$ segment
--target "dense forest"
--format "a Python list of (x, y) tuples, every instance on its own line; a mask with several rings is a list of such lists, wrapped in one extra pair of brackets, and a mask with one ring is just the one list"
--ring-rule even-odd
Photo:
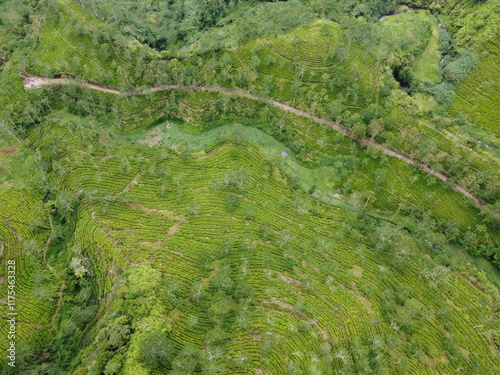
[(203, 0), (0, 0), (0, 279), (1, 374), (446, 374), (497, 374), (500, 370), (500, 230), (499, 49), (500, 2), (496, 0), (387, 0), (293, 0), (289, 1)]

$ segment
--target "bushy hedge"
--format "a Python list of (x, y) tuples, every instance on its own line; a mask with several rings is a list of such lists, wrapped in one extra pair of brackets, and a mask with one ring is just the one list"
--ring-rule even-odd
[(451, 104), (455, 98), (456, 95), (454, 91), (453, 86), (451, 83), (445, 82), (443, 82), (439, 84), (434, 86), (430, 89), (430, 92), (435, 96), (437, 101), (441, 104), (446, 105), (446, 106)]
[(466, 78), (470, 71), (476, 67), (479, 61), (478, 58), (468, 51), (466, 51), (461, 54), (455, 59), (446, 65), (444, 72), (445, 80), (452, 83), (456, 85), (463, 81)]
[(158, 370), (170, 368), (173, 359), (176, 353), (172, 340), (169, 339), (167, 334), (159, 332), (153, 332), (148, 335), (140, 345), (139, 354), (139, 360), (152, 370)]

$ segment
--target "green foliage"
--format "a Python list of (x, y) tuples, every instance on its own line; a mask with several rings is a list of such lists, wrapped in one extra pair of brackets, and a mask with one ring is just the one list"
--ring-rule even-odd
[(439, 45), (439, 50), (440, 50), (442, 54), (447, 54), (450, 52), (451, 46), (451, 36), (449, 32), (445, 29), (441, 29), (439, 33), (438, 41)]
[(224, 201), (226, 209), (228, 212), (232, 212), (236, 210), (240, 205), (241, 201), (241, 198), (233, 194), (230, 194), (225, 197)]
[(224, 18), (218, 23), (219, 27), (209, 30), (196, 41), (194, 46), (190, 47), (190, 52), (195, 53), (201, 53), (215, 50), (225, 47), (234, 47), (250, 39), (265, 35), (274, 35), (281, 34), (311, 21), (314, 15), (309, 6), (305, 5), (298, 1), (289, 1), (287, 2), (265, 2), (260, 4), (260, 6), (251, 8), (243, 12), (236, 11)]
[(167, 370), (171, 368), (173, 358), (175, 357), (176, 351), (173, 343), (165, 333), (156, 332), (158, 333), (150, 333), (141, 343), (139, 349), (139, 360), (152, 370)]
[(375, 20), (390, 12), (397, 3), (397, 1), (393, 0), (386, 1), (382, 0), (374, 0), (362, 1), (358, 0), (338, 1), (316, 0), (311, 0), (311, 4), (320, 17), (327, 17), (331, 19), (337, 20), (347, 14), (354, 17), (363, 17)]
[[(476, 270), (467, 252), (498, 258), (499, 228), (494, 212), (499, 194), (496, 158), (478, 148), (465, 129), (468, 120), (449, 118), (441, 107), (425, 114), (410, 96), (398, 89), (390, 71), (397, 70), (412, 85), (429, 61), (418, 59), (438, 47), (430, 15), (422, 10), (371, 22), (391, 10), (395, 2), (282, 2), (267, 4), (186, 1), (133, 3), (85, 2), (87, 6), (62, 0), (39, 3), (46, 18), (41, 26), (28, 32), (35, 37), (14, 51), (0, 73), (2, 110), (2, 156), (0, 198), (1, 253), (20, 262), (19, 293), (23, 305), (19, 328), (20, 345), (35, 343), (19, 350), (20, 372), (142, 374), (247, 373), (258, 370), (270, 373), (418, 373), (466, 371), (485, 374), (500, 364), (492, 353), (498, 292), (490, 282), (496, 273)], [(453, 88), (465, 75), (473, 58), (465, 53), (449, 65), (447, 82), (427, 86), (443, 106), (453, 101)], [(43, 75), (68, 74), (77, 76), (76, 84), (23, 90), (18, 66)], [(489, 201), (481, 210), (453, 188), (455, 181)], [(81, 79), (118, 87), (122, 95), (80, 87)], [(418, 166), (421, 162), (452, 177), (446, 184)], [(186, 86), (144, 93), (145, 87), (174, 83)], [(18, 28), (23, 11), (15, 6), (10, 27)], [(160, 56), (129, 36), (155, 47), (170, 49)], [(172, 55), (184, 56), (183, 60), (156, 61)], [(340, 23), (313, 18), (313, 13)], [(31, 147), (16, 147), (25, 138)]]
[(476, 67), (478, 63), (478, 59), (474, 55), (468, 51), (462, 53), (456, 58), (450, 62), (446, 64), (444, 71), (445, 80), (450, 82), (456, 85), (462, 82), (472, 70)]
[(447, 82), (443, 82), (433, 87), (429, 90), (436, 98), (439, 103), (443, 105), (448, 106), (452, 104), (456, 96), (453, 85)]
[[(498, 62), (498, 35), (496, 26), (500, 21), (500, 12), (495, 1), (473, 1), (463, 2), (454, 0), (441, 3), (430, 1), (418, 1), (425, 6), (429, 6), (443, 14), (444, 23), (453, 35), (452, 45), (456, 51), (471, 54), (479, 61), (477, 65), (456, 89), (457, 97), (450, 109), (453, 114), (465, 116), (471, 121), (495, 135), (500, 134), (497, 126), (500, 116), (499, 108), (494, 103), (498, 102), (499, 82), (500, 72)], [(475, 61), (466, 57), (463, 67), (458, 63), (452, 65), (459, 80), (463, 77), (462, 73), (471, 66), (475, 65)], [(455, 79), (452, 75), (450, 78)]]
[[(3, 1), (0, 5), (0, 70), (10, 58), (11, 53), (15, 50), (17, 43), (27, 35), (25, 28), (29, 27), (28, 24), (30, 11), (29, 6), (27, 1)], [(31, 27), (36, 27), (40, 25), (38, 19), (33, 26)]]
[[(182, 44), (192, 40), (192, 35), (208, 27), (212, 27), (232, 10), (239, 1), (230, 2), (226, 0), (214, 3), (195, 0), (176, 0), (172, 2), (146, 2), (139, 4), (130, 0), (122, 0), (115, 2), (90, 0), (86, 2), (95, 10), (97, 16), (112, 22), (120, 28), (124, 29), (125, 33), (154, 48), (164, 49), (178, 43)], [(149, 17), (144, 17), (145, 13)]]

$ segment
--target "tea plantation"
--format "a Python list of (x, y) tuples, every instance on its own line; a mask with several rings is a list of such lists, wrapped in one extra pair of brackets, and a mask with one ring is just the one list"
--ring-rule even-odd
[[(0, 2), (0, 315), (0, 374), (139, 374), (496, 374), (500, 372), (500, 180), (496, 94), (498, 1), (361, 1), (313, 0), (274, 2), (177, 0), (171, 1), (22, 0)], [(467, 14), (489, 15), (482, 24)]]

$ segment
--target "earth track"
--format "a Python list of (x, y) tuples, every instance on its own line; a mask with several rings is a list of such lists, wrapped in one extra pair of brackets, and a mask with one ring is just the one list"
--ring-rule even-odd
[[(321, 118), (282, 102), (274, 100), (262, 98), (244, 91), (216, 86), (193, 86), (174, 84), (152, 87), (142, 91), (136, 91), (128, 93), (123, 93), (116, 89), (95, 83), (83, 82), (78, 82), (69, 78), (48, 78), (30, 75), (26, 75), (30, 80), (31, 86), (25, 85), (26, 89), (41, 87), (51, 85), (76, 85), (103, 92), (111, 93), (117, 95), (141, 95), (149, 93), (178, 89), (189, 91), (190, 90), (206, 92), (212, 92), (227, 93), (239, 97), (243, 97), (262, 102), (268, 103), (287, 112), (292, 113), (298, 116), (310, 119), (317, 123), (329, 126), (333, 129), (351, 137), (352, 135), (350, 130), (343, 127), (337, 122)], [(389, 148), (373, 140), (365, 138), (355, 139), (361, 146), (365, 147), (370, 146), (378, 149), (387, 155), (395, 157), (411, 165), (418, 165), (419, 169), (435, 177), (444, 182), (448, 181), (449, 177), (440, 172), (435, 171), (427, 165)], [(475, 201), (477, 205), (481, 207), (486, 205), (485, 202), (458, 184), (453, 184), (454, 190)], [(494, 216), (498, 216), (497, 212)]]

